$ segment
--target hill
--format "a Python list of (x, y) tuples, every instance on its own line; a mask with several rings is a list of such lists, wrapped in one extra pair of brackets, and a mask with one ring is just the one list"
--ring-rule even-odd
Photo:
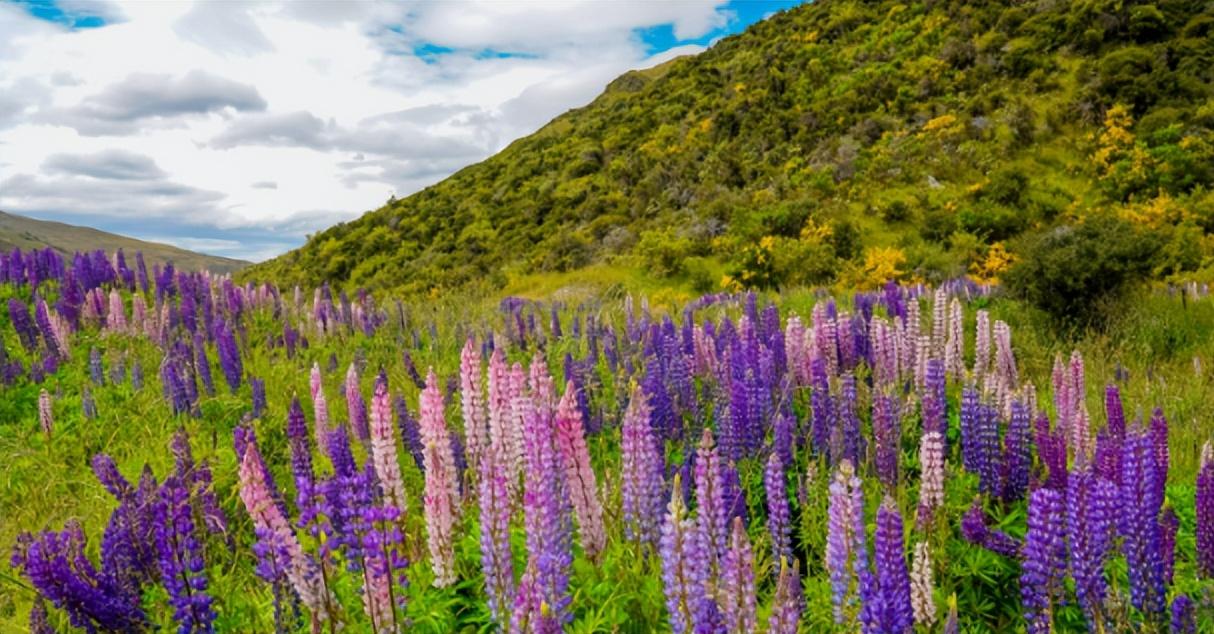
[(599, 264), (680, 280), (696, 289), (821, 283), (839, 279), (863, 286), (891, 277), (932, 280), (967, 273), (995, 278), (1037, 234), (1099, 214), (1115, 215), (1156, 234), (1159, 258), (1149, 266), (1157, 276), (1209, 273), (1214, 225), (1214, 5), (1200, 2), (858, 2), (823, 0), (775, 15), (697, 55), (619, 77), (593, 103), (565, 114), (478, 165), (469, 166), (436, 185), (315, 235), (302, 248), (243, 271), (245, 278), (430, 292), (459, 288), (495, 290), (530, 274), (579, 270)]
[(145, 241), (106, 232), (91, 228), (0, 212), (0, 249), (9, 250), (16, 248), (26, 249), (50, 247), (64, 255), (101, 249), (111, 253), (120, 248), (130, 255), (137, 251), (142, 252), (149, 266), (172, 261), (177, 268), (189, 270), (207, 270), (217, 273), (227, 273), (234, 272), (248, 265), (246, 261), (198, 253), (165, 244)]

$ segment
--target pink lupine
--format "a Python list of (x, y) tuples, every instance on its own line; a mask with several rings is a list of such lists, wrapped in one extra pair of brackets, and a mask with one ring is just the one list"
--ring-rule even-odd
[(596, 476), (591, 466), (590, 458), (584, 435), (584, 427), (580, 410), (576, 401), (576, 388), (573, 381), (569, 381), (557, 409), (556, 420), (556, 439), (565, 470), (570, 494), (577, 519), (581, 544), (588, 557), (595, 560), (605, 546), (606, 538), (603, 520), (603, 510), (598, 497)]
[(108, 300), (109, 308), (107, 316), (106, 327), (108, 331), (119, 333), (125, 333), (127, 329), (124, 304), (121, 295), (117, 289), (111, 289)]
[(951, 378), (958, 380), (964, 379), (965, 372), (964, 361), (964, 346), (963, 313), (959, 298), (954, 298), (950, 306), (950, 316), (948, 321), (947, 334), (945, 345), (945, 362), (946, 374)]
[(314, 409), (314, 424), (318, 447), (324, 452), (330, 431), (327, 404), (323, 389), (321, 370), (318, 362), (313, 364), (310, 376), (310, 391)]
[(1009, 391), (1013, 391), (1019, 388), (1019, 376), (1014, 353), (1011, 344), (1011, 330), (1006, 322), (1000, 320), (995, 322), (993, 327), (995, 348), (995, 371), (1002, 385)]
[(556, 404), (553, 381), (546, 362), (542, 354), (538, 351), (533, 358), (529, 370), (529, 384), (533, 400), (538, 413), (541, 417), (550, 418), (554, 415)]
[(460, 503), (455, 462), (450, 436), (445, 423), (443, 408), (443, 398), (436, 375), (432, 368), (428, 374), (425, 389), (421, 392), (419, 405), (420, 431), (424, 447), (425, 477), (424, 510), (432, 566), (435, 576), (435, 587), (446, 587), (455, 582), (454, 561), (454, 526)]
[(976, 315), (975, 359), (972, 374), (973, 381), (980, 383), (989, 371), (991, 352), (991, 335), (989, 313), (985, 310), (977, 310)]
[(461, 351), (460, 380), (461, 403), (464, 427), (464, 433), (469, 471), (475, 478), (480, 472), (481, 457), (489, 441), (485, 418), (486, 414), (484, 399), (481, 386), (481, 357), (479, 349), (470, 336)]
[(403, 515), (406, 510), (406, 496), (398, 459), (395, 427), (393, 423), (386, 375), (382, 371), (376, 380), (370, 415), (371, 458), (382, 492), (385, 504), (394, 508)]
[(935, 512), (944, 502), (944, 439), (938, 431), (930, 431), (922, 435), (919, 453), (921, 472), (919, 492), (919, 502), (916, 521), (919, 529), (924, 530), (931, 524)]
[(53, 430), (53, 424), (52, 405), (50, 395), (44, 387), (39, 393), (38, 404), (38, 408), (39, 422), (42, 430), (49, 441)]
[(488, 426), (489, 446), (499, 448), (503, 458), (508, 455), (509, 440), (510, 410), (511, 404), (509, 394), (509, 372), (502, 349), (499, 347), (494, 349), (489, 361), (488, 378)]
[(305, 555), (289, 523), (273, 500), (261, 463), (261, 458), (255, 442), (250, 442), (247, 446), (239, 468), (240, 496), (258, 534), (272, 541), (276, 549), (286, 561), (285, 574), (303, 604), (320, 618), (324, 616), (324, 592), (316, 583), (317, 572), (313, 563)]
[(1071, 444), (1077, 462), (1086, 463), (1091, 454), (1092, 442), (1090, 430), (1090, 422), (1084, 398), (1086, 390), (1084, 363), (1081, 353), (1076, 349), (1072, 354), (1069, 365), (1069, 375), (1070, 385), (1068, 395), (1070, 399), (1069, 410), (1071, 417), (1069, 428), (1071, 432)]
[(940, 350), (945, 348), (948, 331), (947, 325), (948, 313), (947, 305), (948, 297), (945, 287), (939, 287), (934, 294), (932, 304), (932, 320), (931, 343), (933, 349)]

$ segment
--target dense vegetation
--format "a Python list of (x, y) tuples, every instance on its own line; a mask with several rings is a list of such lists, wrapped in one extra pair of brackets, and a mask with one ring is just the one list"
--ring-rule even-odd
[(304, 247), (249, 270), (244, 279), (433, 293), (470, 287), (498, 289), (528, 274), (576, 270), (594, 264), (651, 275), (701, 291), (740, 287), (770, 288), (837, 281), (871, 287), (889, 278), (935, 281), (969, 273), (991, 281), (1038, 244), (1037, 235), (1108, 214), (1131, 222), (1160, 248), (1131, 255), (1145, 259), (1114, 264), (1138, 275), (1210, 277), (1214, 241), (1214, 10), (1208, 3), (1176, 0), (1153, 2), (857, 2), (822, 0), (774, 16), (696, 56), (620, 76), (590, 105), (567, 113), (496, 155), (414, 195), (314, 235)]
[(558, 302), (393, 302), (391, 298), (235, 284), (224, 277), (126, 265), (97, 253), (57, 265), (45, 253), (0, 260), (0, 383), (0, 544), (12, 548), (11, 569), (0, 569), (0, 630), (45, 632), (91, 627), (98, 631), (418, 631), (610, 632), (857, 632), (966, 631), (1208, 631), (1214, 624), (1214, 455), (1198, 450), (1209, 438), (1210, 361), (1214, 358), (1214, 303), (1204, 289), (1134, 296), (1101, 333), (1064, 347), (1041, 325), (1042, 313), (966, 280), (931, 287), (894, 285), (832, 298), (820, 292), (709, 295), (682, 306), (567, 294)]

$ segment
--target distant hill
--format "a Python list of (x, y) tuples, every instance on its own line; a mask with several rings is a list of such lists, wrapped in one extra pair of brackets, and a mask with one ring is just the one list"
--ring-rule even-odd
[(121, 247), (127, 255), (132, 257), (136, 251), (142, 252), (148, 265), (172, 261), (175, 267), (186, 270), (207, 270), (217, 273), (227, 273), (234, 272), (248, 265), (246, 261), (197, 253), (161, 243), (149, 242), (85, 227), (50, 221), (45, 221), (8, 213), (0, 212), (0, 249), (10, 250), (15, 247), (25, 249), (50, 247), (63, 254), (69, 255), (79, 251), (102, 249), (110, 253)]
[(499, 289), (515, 278), (605, 264), (681, 280), (704, 290), (731, 283), (761, 287), (895, 276), (931, 280), (979, 270), (994, 276), (1017, 256), (1020, 241), (1097, 213), (1113, 212), (1167, 233), (1159, 276), (1212, 268), (1214, 250), (1214, 3), (1186, 1), (871, 2), (820, 0), (775, 15), (699, 54), (619, 77), (593, 103), (559, 116), (539, 131), (435, 185), (311, 237), (304, 247), (242, 271), (242, 277), (308, 284), (322, 282), (419, 292), (459, 288)]

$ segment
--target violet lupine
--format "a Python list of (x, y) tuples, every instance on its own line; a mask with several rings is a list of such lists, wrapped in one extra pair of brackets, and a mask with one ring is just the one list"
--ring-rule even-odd
[(53, 409), (50, 395), (44, 387), (40, 391), (38, 399), (38, 414), (40, 427), (47, 439), (49, 440), (53, 432), (54, 423), (53, 418)]
[(915, 544), (910, 579), (911, 603), (914, 615), (914, 622), (925, 627), (931, 627), (935, 623), (937, 616), (934, 596), (934, 581), (933, 566), (928, 543), (924, 541)]
[(162, 582), (169, 596), (179, 633), (212, 632), (215, 613), (212, 607), (212, 598), (206, 593), (207, 582), (201, 548), (195, 532), (189, 489), (177, 476), (170, 476), (162, 485), (155, 512), (156, 520), (155, 540)]
[(397, 454), (397, 442), (391, 415), (386, 374), (382, 370), (376, 378), (370, 416), (370, 433), (371, 458), (384, 500), (384, 505), (403, 515), (407, 509), (405, 491)]
[(1171, 609), (1171, 634), (1196, 634), (1197, 629), (1194, 611), (1194, 605), (1191, 599), (1185, 594), (1178, 594), (1173, 598)]
[(1000, 462), (1000, 495), (1005, 502), (1012, 502), (1020, 500), (1026, 495), (1029, 482), (1030, 469), (1032, 464), (1031, 414), (1029, 408), (1018, 401), (1012, 401), (1010, 420), (1004, 438), (1003, 458)]
[(977, 474), (981, 473), (981, 445), (979, 439), (979, 431), (981, 412), (981, 406), (977, 390), (972, 386), (966, 386), (962, 391), (959, 415), (959, 427), (961, 439), (962, 462), (966, 471)]
[(1195, 530), (1197, 563), (1199, 573), (1206, 578), (1214, 577), (1214, 447), (1207, 441), (1202, 447), (1199, 471), (1196, 480), (1195, 510), (1196, 522)]
[(428, 374), (426, 385), (420, 396), (419, 412), (421, 433), (425, 449), (425, 480), (424, 509), (432, 567), (435, 575), (434, 583), (436, 587), (445, 587), (455, 582), (454, 559), (454, 526), (460, 503), (455, 461), (449, 432), (446, 427), (443, 410), (443, 399), (435, 372), (431, 369)]
[(596, 560), (605, 546), (606, 534), (603, 522), (603, 510), (598, 495), (597, 479), (591, 465), (589, 453), (584, 436), (584, 426), (580, 409), (576, 402), (577, 388), (572, 380), (567, 382), (566, 389), (558, 405), (555, 420), (557, 445), (561, 455), (565, 476), (577, 521), (582, 548), (590, 559)]
[(221, 321), (216, 324), (215, 340), (221, 367), (231, 391), (234, 395), (240, 387), (243, 370), (240, 352), (234, 335), (231, 328), (225, 323)]
[(779, 575), (776, 581), (776, 588), (772, 603), (771, 613), (768, 625), (768, 634), (797, 634), (800, 621), (805, 602), (800, 579), (799, 561), (793, 559), (791, 567), (786, 559), (781, 559)]
[(867, 571), (867, 552), (865, 532), (863, 489), (861, 483), (849, 461), (842, 461), (829, 488), (828, 530), (825, 556), (827, 568), (830, 574), (835, 623), (843, 624), (851, 618), (857, 596), (857, 575), (859, 571)]
[(639, 543), (653, 545), (657, 544), (664, 484), (663, 471), (663, 458), (659, 455), (650, 422), (650, 410), (644, 393), (636, 386), (632, 392), (622, 425), (621, 452), (622, 456), (621, 479), (623, 518), (626, 537)]
[(946, 381), (944, 367), (941, 361), (935, 357), (927, 360), (926, 364), (925, 384), (921, 407), (923, 428), (925, 432), (936, 432), (946, 439), (947, 435), (948, 422), (946, 414), (946, 397), (945, 393)]
[(1148, 615), (1161, 615), (1165, 608), (1165, 592), (1163, 576), (1163, 560), (1160, 554), (1160, 528), (1158, 519), (1162, 503), (1156, 484), (1157, 474), (1151, 436), (1144, 430), (1135, 430), (1127, 433), (1122, 452), (1122, 484), (1120, 490), (1120, 532), (1123, 538), (1122, 549), (1127, 561), (1130, 588), (1131, 604), (1137, 609)]
[(711, 429), (705, 428), (696, 451), (696, 458), (694, 466), (698, 529), (703, 536), (711, 574), (714, 578), (719, 571), (720, 562), (728, 548), (728, 512), (724, 488), (724, 474), (718, 449), (714, 444)]
[(1160, 554), (1163, 565), (1163, 581), (1165, 585), (1171, 585), (1173, 580), (1175, 560), (1176, 538), (1179, 527), (1179, 519), (1174, 510), (1170, 506), (1164, 510), (1159, 519), (1160, 533)]
[(756, 595), (753, 554), (743, 519), (734, 517), (729, 547), (722, 562), (718, 586), (718, 599), (726, 626), (725, 631), (731, 634), (748, 634), (757, 630)]
[(961, 526), (962, 536), (969, 542), (1009, 558), (1019, 558), (1023, 544), (1000, 530), (992, 530), (987, 526), (985, 512), (979, 499), (976, 499), (971, 507), (962, 517)]
[(369, 441), (370, 437), (367, 409), (359, 389), (360, 377), (356, 364), (351, 363), (346, 374), (344, 388), (347, 406), (348, 418), (351, 427), (359, 439), (364, 442)]
[(676, 634), (683, 634), (693, 632), (696, 601), (706, 593), (708, 580), (707, 560), (701, 533), (689, 517), (679, 474), (675, 474), (671, 495), (671, 500), (662, 526), (659, 547), (663, 585), (666, 598), (666, 605), (672, 630)]
[(480, 474), (481, 457), (489, 443), (485, 400), (481, 385), (481, 358), (479, 348), (474, 345), (473, 339), (469, 336), (461, 352), (460, 373), (460, 389), (465, 441), (469, 465), (469, 474)]
[(1164, 498), (1169, 466), (1169, 455), (1168, 440), (1169, 428), (1167, 420), (1160, 408), (1156, 408), (1153, 413), (1149, 425), (1149, 432), (1155, 468), (1155, 487), (1154, 496), (1162, 502)]
[(404, 571), (408, 564), (403, 554), (403, 536), (399, 509), (391, 506), (374, 506), (364, 510), (364, 523), (368, 527), (363, 537), (362, 549), (365, 554), (363, 593), (364, 610), (371, 620), (372, 631), (378, 634), (394, 634), (403, 630), (398, 614), (398, 608), (404, 608), (405, 597), (404, 590), (408, 580)]
[(840, 455), (831, 454), (831, 459), (836, 462), (845, 459), (850, 461), (854, 464), (859, 464), (860, 457), (863, 450), (863, 438), (860, 421), (857, 410), (856, 380), (854, 374), (848, 372), (842, 377), (840, 389), (840, 397), (837, 403), (838, 411), (838, 424), (831, 434), (832, 440), (837, 434), (841, 447)]
[(508, 472), (499, 448), (490, 444), (483, 456), (483, 472), (478, 483), (479, 490), (482, 568), (490, 610), (498, 624), (505, 624), (509, 619), (510, 609), (514, 595), (513, 562), (510, 539), (511, 502), (507, 478)]
[(571, 598), (568, 592), (570, 569), (572, 565), (572, 513), (561, 455), (556, 445), (552, 416), (529, 397), (523, 396), (516, 399), (516, 408), (523, 412), (526, 467), (523, 505), (529, 560), (535, 563), (540, 591), (547, 613), (557, 624), (564, 625), (573, 619), (569, 609)]
[(898, 397), (892, 394), (876, 394), (873, 398), (873, 433), (876, 443), (874, 461), (879, 480), (891, 489), (897, 485), (898, 473), (897, 469), (901, 443), (901, 415)]
[(768, 530), (772, 540), (773, 560), (792, 559), (791, 534), (791, 522), (785, 469), (778, 453), (773, 452), (768, 460), (764, 475), (764, 481), (767, 505), (767, 518)]
[(1047, 634), (1053, 631), (1053, 607), (1062, 591), (1062, 584), (1066, 571), (1066, 545), (1064, 531), (1064, 519), (1063, 496), (1056, 490), (1041, 487), (1030, 495), (1027, 521), (1028, 527), (1022, 552), (1022, 573), (1020, 579), (1022, 606), (1028, 634)]
[(50, 625), (48, 621), (48, 616), (44, 600), (40, 594), (35, 599), (29, 614), (28, 625), (29, 634), (55, 634), (55, 630)]
[(901, 515), (888, 495), (878, 509), (874, 545), (875, 575), (871, 576), (872, 586), (871, 591), (863, 597), (862, 619), (867, 633), (876, 634), (903, 634), (913, 631), (914, 615), (911, 598), (911, 581), (907, 568), (903, 537), (903, 524)]
[(919, 530), (926, 530), (932, 523), (936, 511), (944, 502), (944, 442), (939, 432), (927, 431), (921, 438), (919, 453), (921, 472), (916, 523)]
[(323, 596), (326, 591), (316, 584), (317, 571), (312, 561), (306, 557), (286, 518), (274, 502), (270, 485), (265, 476), (264, 466), (255, 442), (248, 442), (239, 467), (240, 497), (252, 520), (260, 541), (267, 544), (265, 551), (280, 559), (281, 567), (300, 600), (318, 618), (325, 618), (327, 599)]
[(28, 307), (24, 302), (12, 296), (8, 302), (8, 308), (11, 321), (20, 341), (27, 352), (34, 352), (37, 347), (37, 332), (33, 323), (30, 318)]
[(1112, 483), (1096, 474), (1091, 466), (1084, 466), (1069, 475), (1067, 502), (1067, 538), (1071, 576), (1075, 581), (1076, 597), (1088, 620), (1090, 628), (1095, 632), (1103, 627), (1103, 607), (1106, 594), (1105, 563), (1112, 545), (1116, 490)]
[(205, 343), (202, 332), (196, 332), (193, 338), (194, 360), (194, 366), (206, 392), (210, 397), (215, 395), (214, 381), (212, 377), (210, 364), (206, 354)]

